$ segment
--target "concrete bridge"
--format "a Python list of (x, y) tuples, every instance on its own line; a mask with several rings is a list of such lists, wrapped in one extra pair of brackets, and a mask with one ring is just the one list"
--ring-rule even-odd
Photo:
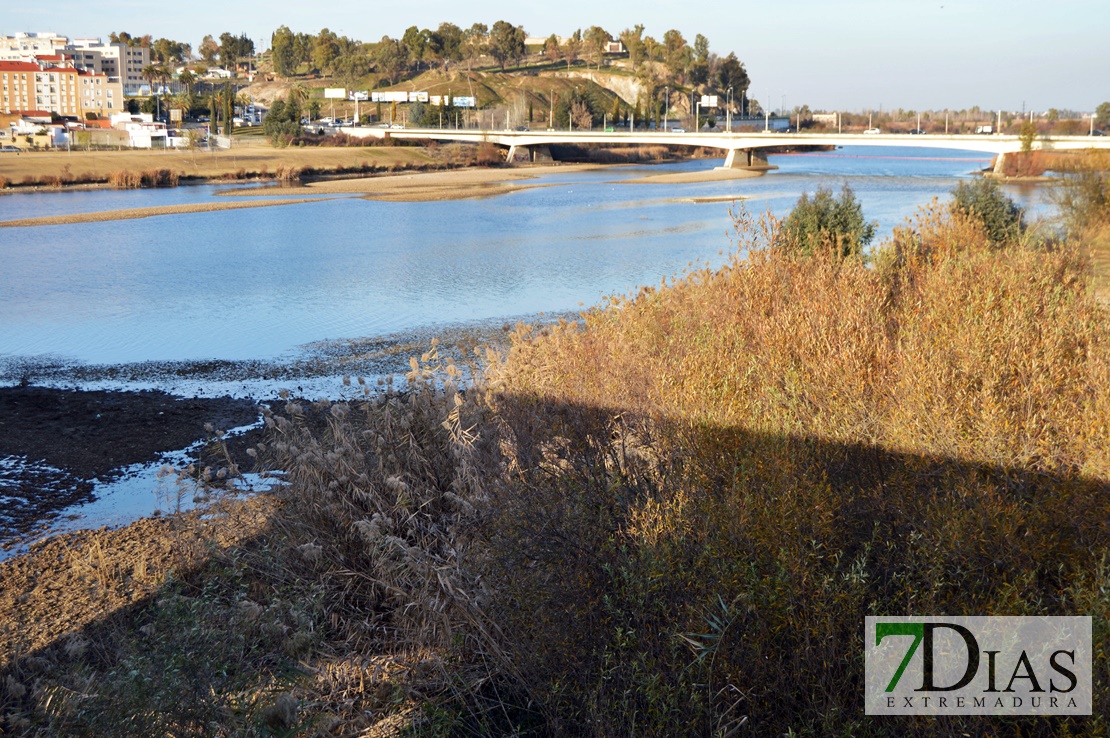
[[(549, 145), (554, 144), (678, 145), (721, 149), (725, 154), (724, 167), (760, 171), (775, 168), (767, 164), (765, 149), (786, 146), (857, 146), (930, 148), (978, 151), (997, 155), (996, 170), (1000, 170), (1004, 155), (1021, 151), (1021, 137), (1014, 135), (933, 135), (836, 133), (714, 132), (555, 130), (534, 130), (522, 131), (434, 128), (344, 127), (341, 131), (349, 136), (403, 139), (420, 139), (477, 143), (488, 142), (508, 149), (507, 161), (512, 164), (551, 160)], [(1033, 150), (1110, 149), (1110, 137), (1080, 136), (1037, 137), (1033, 143)]]

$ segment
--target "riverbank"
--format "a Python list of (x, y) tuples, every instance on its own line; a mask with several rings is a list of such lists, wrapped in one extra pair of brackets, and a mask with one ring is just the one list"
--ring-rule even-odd
[[(260, 409), (253, 400), (240, 398), (190, 398), (173, 396), (159, 391), (113, 392), (28, 386), (0, 387), (0, 550), (8, 550), (57, 521), (62, 511), (93, 499), (95, 485), (117, 478), (133, 465), (156, 462), (162, 454), (183, 449), (213, 436), (213, 430), (227, 430), (256, 423)], [(252, 461), (241, 451), (255, 439), (237, 440), (232, 461), (248, 469)]]
[(116, 172), (141, 172), (167, 170), (175, 173), (184, 182), (240, 181), (250, 179), (270, 179), (282, 172), (332, 172), (344, 169), (366, 169), (372, 171), (387, 171), (404, 168), (447, 165), (446, 158), (439, 158), (427, 149), (415, 146), (339, 147), (295, 147), (277, 148), (262, 140), (237, 141), (233, 148), (205, 150), (34, 151), (0, 157), (0, 192), (34, 187), (56, 189), (79, 186), (106, 187), (110, 175)]

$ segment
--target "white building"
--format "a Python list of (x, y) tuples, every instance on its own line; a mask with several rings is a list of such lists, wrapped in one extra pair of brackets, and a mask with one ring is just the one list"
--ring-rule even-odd
[(113, 128), (126, 131), (129, 136), (130, 146), (134, 148), (166, 148), (168, 144), (168, 133), (165, 123), (155, 122), (152, 115), (143, 113), (138, 114), (120, 113), (111, 116), (110, 120)]

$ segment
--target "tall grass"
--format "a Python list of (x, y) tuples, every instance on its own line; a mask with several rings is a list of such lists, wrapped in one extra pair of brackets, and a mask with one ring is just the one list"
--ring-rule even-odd
[[(868, 267), (861, 259), (775, 248), (778, 221), (738, 217), (736, 256), (721, 270), (701, 269), (631, 296), (612, 298), (581, 321), (519, 331), (507, 355), (491, 358), (483, 384), (464, 394), (436, 388), (421, 365), (413, 365), (413, 387), (361, 412), (342, 408), (322, 435), (281, 423), (280, 462), (291, 469), (300, 537), (336, 543), (328, 569), (343, 583), (345, 616), (361, 623), (439, 675), (420, 684), (456, 728), (584, 735), (830, 734), (924, 734), (991, 731), (996, 724), (980, 718), (869, 721), (862, 713), (862, 619), (871, 614), (1091, 614), (1098, 650), (1108, 646), (1110, 474), (1110, 370), (1105, 313), (1089, 293), (1086, 262), (1073, 244), (996, 243), (975, 217), (936, 204), (899, 230)], [(1110, 694), (1102, 671), (1096, 674), (1096, 717), (1006, 723), (1030, 735), (1105, 732)]]
[(132, 189), (152, 187), (177, 187), (180, 180), (180, 173), (166, 169), (140, 171), (122, 170), (111, 172), (108, 177), (108, 183), (113, 187), (119, 189)]

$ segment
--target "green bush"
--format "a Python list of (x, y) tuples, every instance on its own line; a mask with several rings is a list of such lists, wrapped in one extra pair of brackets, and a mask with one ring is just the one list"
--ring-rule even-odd
[(1025, 230), (1024, 210), (1003, 193), (997, 183), (987, 178), (982, 178), (969, 182), (961, 182), (953, 192), (952, 207), (966, 215), (981, 221), (991, 241), (997, 245), (1017, 240)]
[(845, 183), (839, 197), (834, 198), (831, 190), (819, 186), (812, 199), (804, 192), (793, 209), (783, 222), (776, 245), (791, 252), (810, 254), (828, 249), (842, 257), (859, 256), (875, 235), (875, 224), (864, 220), (861, 206), (850, 187)]

